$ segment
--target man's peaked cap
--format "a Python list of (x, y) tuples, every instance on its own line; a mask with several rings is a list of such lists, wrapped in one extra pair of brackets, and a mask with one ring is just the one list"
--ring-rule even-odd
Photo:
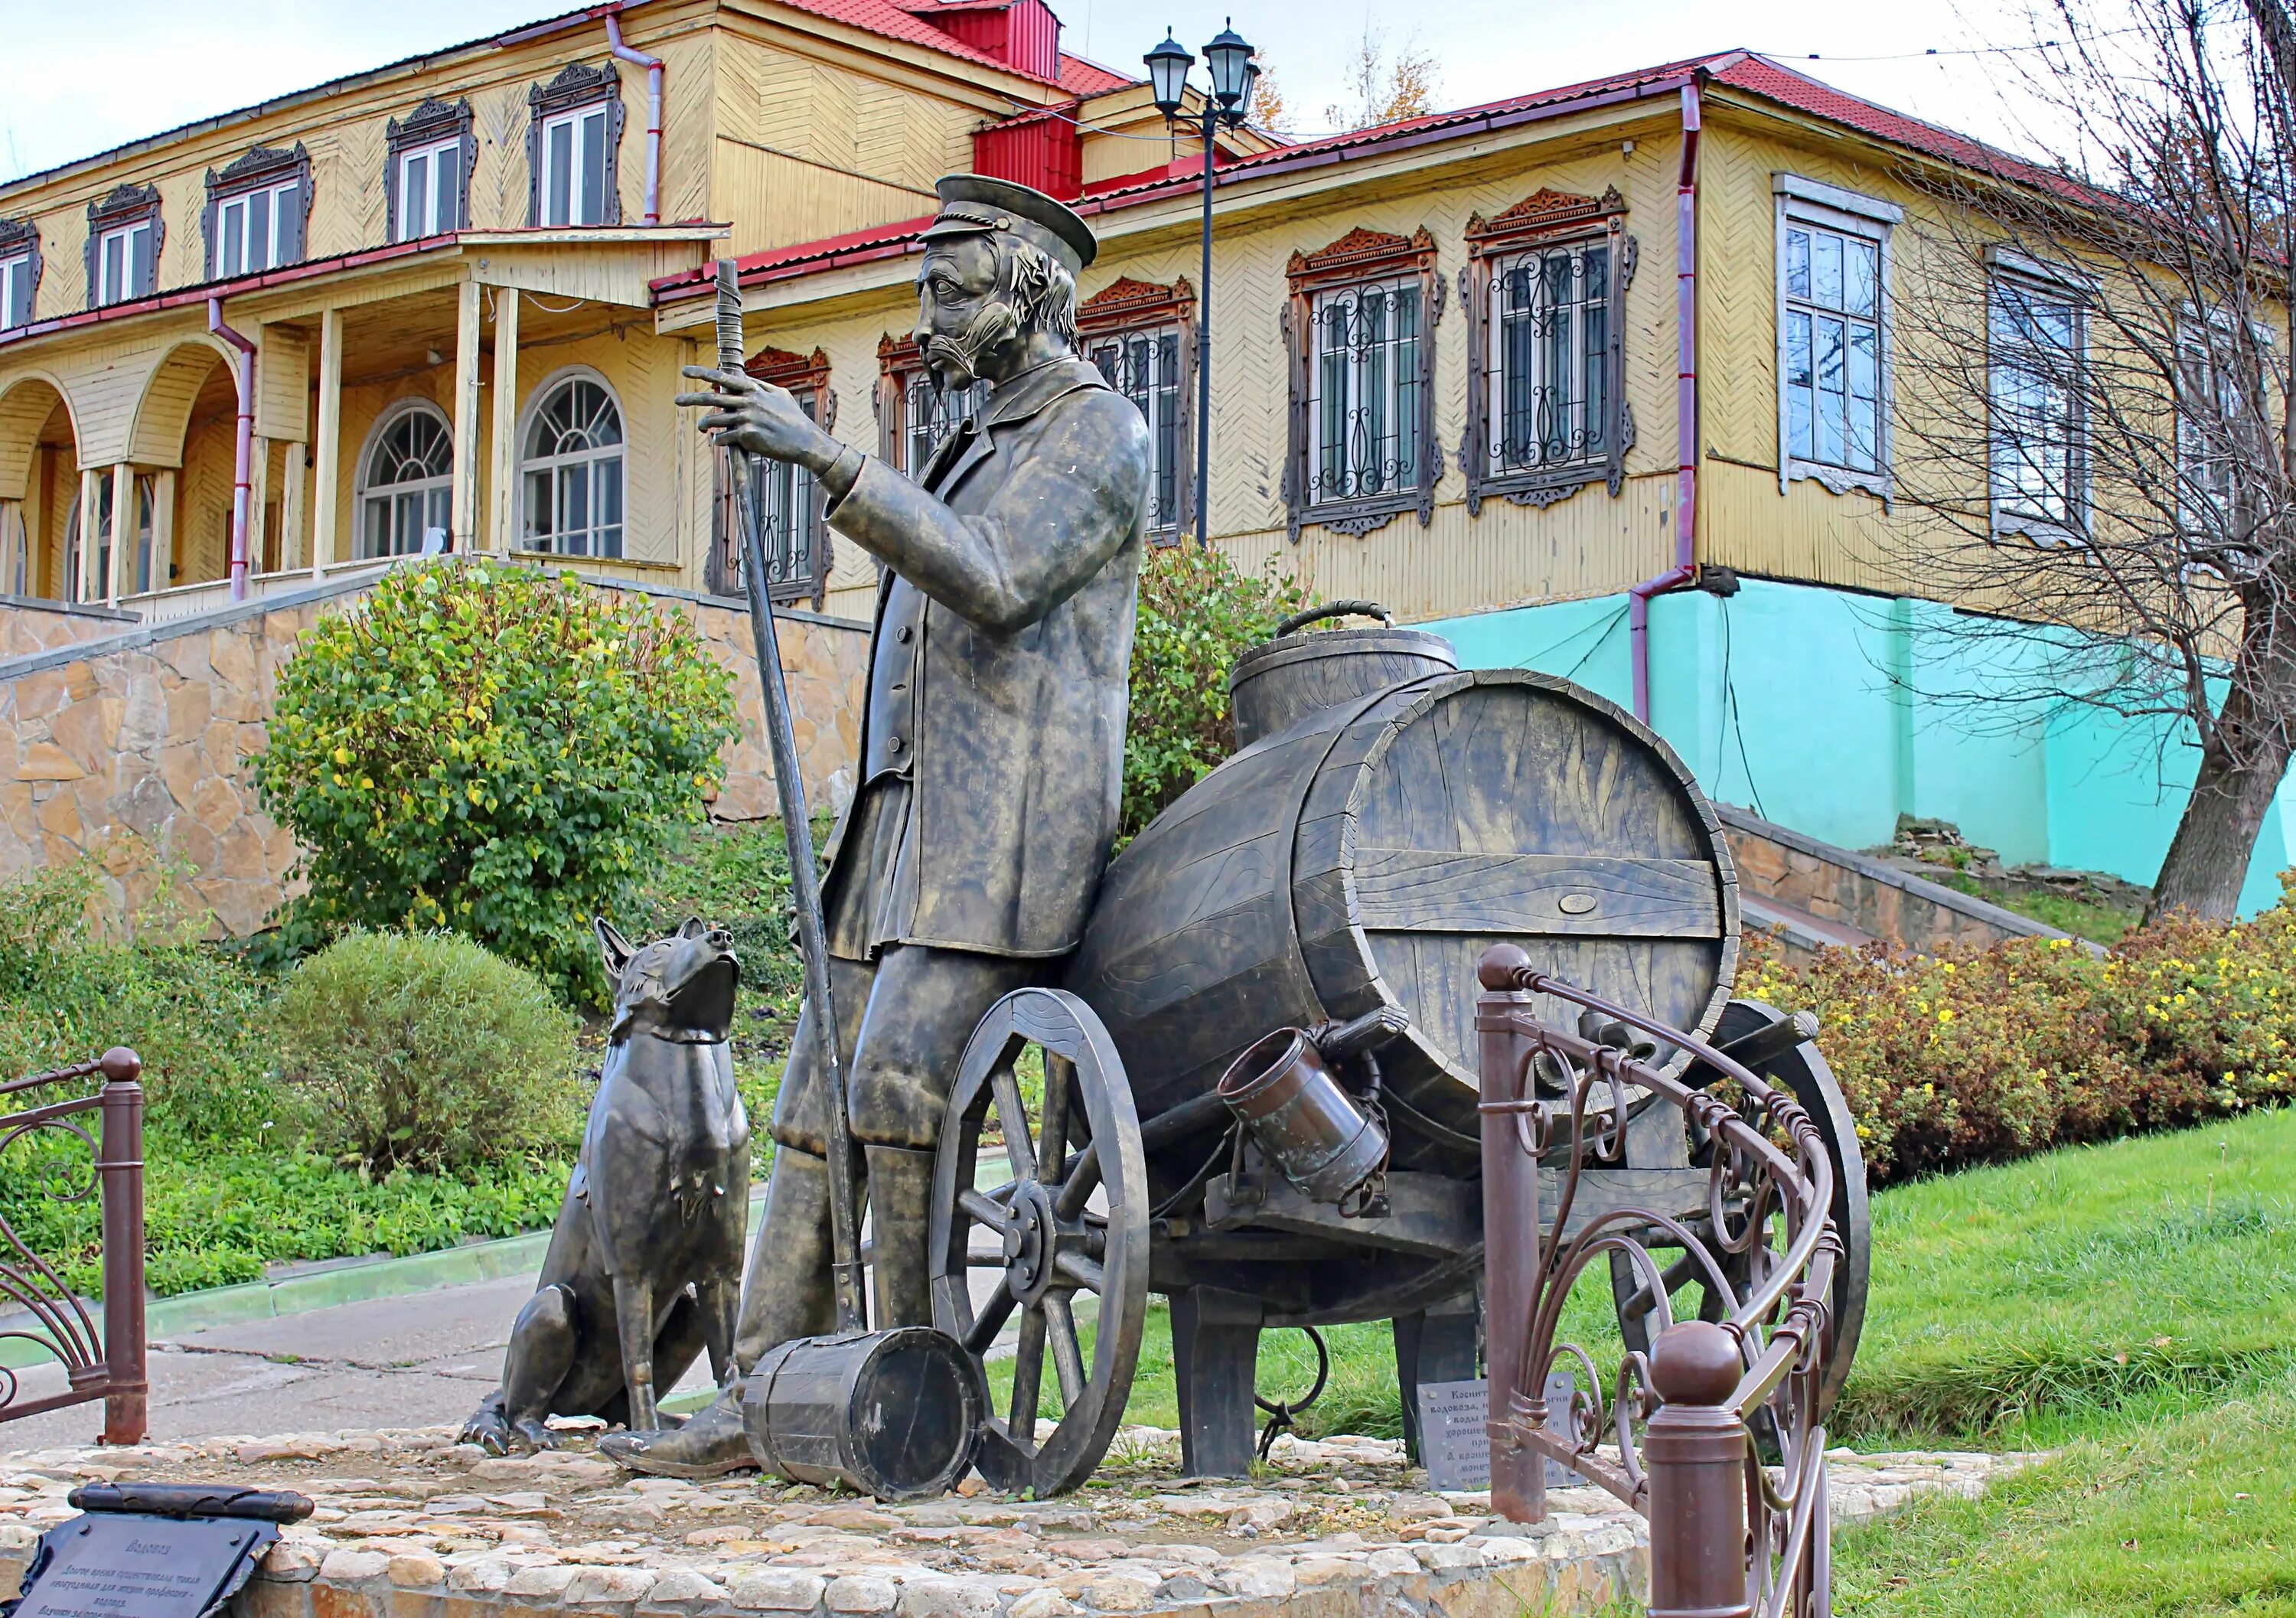
[(967, 172), (942, 177), (935, 186), (941, 202), (938, 218), (920, 236), (924, 241), (1006, 230), (1048, 252), (1076, 275), (1095, 259), (1097, 239), (1079, 215), (1051, 196), (1016, 182)]

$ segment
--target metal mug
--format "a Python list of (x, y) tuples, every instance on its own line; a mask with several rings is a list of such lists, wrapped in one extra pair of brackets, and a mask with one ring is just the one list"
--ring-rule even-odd
[(1306, 1032), (1294, 1027), (1270, 1032), (1239, 1056), (1218, 1081), (1218, 1094), (1293, 1186), (1314, 1201), (1335, 1204), (1380, 1169), (1389, 1154), (1386, 1132), (1341, 1088)]

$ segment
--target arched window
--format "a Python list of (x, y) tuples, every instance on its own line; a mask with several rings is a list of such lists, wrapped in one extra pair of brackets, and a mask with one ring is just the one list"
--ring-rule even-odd
[(619, 407), (604, 382), (594, 373), (576, 372), (549, 383), (539, 391), (522, 439), (522, 545), (527, 548), (566, 554), (619, 558), (623, 549), (624, 437)]
[(451, 524), (453, 450), (451, 430), (445, 415), (430, 402), (415, 398), (394, 407), (378, 423), (359, 464), (356, 554), (363, 559), (447, 550)]

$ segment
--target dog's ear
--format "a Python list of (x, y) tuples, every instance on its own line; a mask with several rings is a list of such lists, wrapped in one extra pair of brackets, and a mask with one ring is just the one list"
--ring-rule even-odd
[(594, 916), (593, 926), (601, 948), (603, 958), (610, 980), (619, 986), (623, 972), (637, 951), (603, 916)]
[(678, 929), (678, 936), (682, 939), (691, 939), (705, 935), (709, 929), (699, 916), (688, 916)]

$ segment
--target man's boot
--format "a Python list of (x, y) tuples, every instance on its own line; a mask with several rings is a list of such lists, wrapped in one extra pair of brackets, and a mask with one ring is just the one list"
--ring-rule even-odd
[(709, 1406), (676, 1429), (611, 1433), (600, 1441), (600, 1451), (627, 1468), (660, 1475), (698, 1479), (756, 1466), (742, 1419), (743, 1378), (767, 1349), (794, 1337), (825, 1335), (834, 1328), (827, 1165), (824, 1160), (785, 1145), (777, 1148), (762, 1220), (745, 1277), (734, 1351), (736, 1374)]
[(933, 1324), (928, 1269), (931, 1194), (935, 1160), (934, 1153), (871, 1145), (865, 1148), (873, 1236), (873, 1325), (877, 1328)]

